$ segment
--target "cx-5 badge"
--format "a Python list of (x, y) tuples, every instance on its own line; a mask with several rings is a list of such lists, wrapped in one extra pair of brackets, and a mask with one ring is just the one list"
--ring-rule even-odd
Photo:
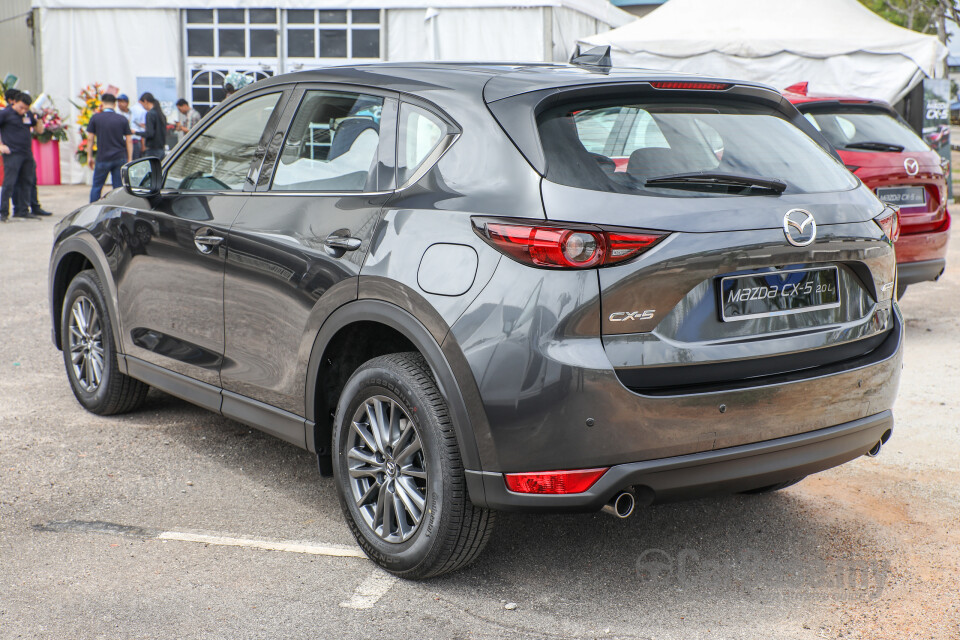
[(609, 315), (609, 320), (613, 322), (621, 322), (631, 320), (647, 320), (652, 319), (655, 314), (655, 310), (646, 310), (644, 311), (615, 312)]
[(788, 242), (793, 245), (799, 247), (810, 245), (815, 240), (817, 231), (816, 224), (814, 217), (810, 212), (802, 209), (792, 209), (785, 214), (783, 220), (783, 231)]

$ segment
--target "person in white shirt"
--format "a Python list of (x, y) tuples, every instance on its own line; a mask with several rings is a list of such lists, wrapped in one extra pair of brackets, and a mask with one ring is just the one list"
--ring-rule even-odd
[(139, 103), (134, 104), (131, 109), (129, 98), (126, 94), (122, 94), (117, 97), (117, 102), (118, 112), (128, 120), (133, 137), (133, 154), (132, 159), (137, 159), (141, 157), (143, 149), (142, 134), (145, 129), (145, 124), (146, 112)]

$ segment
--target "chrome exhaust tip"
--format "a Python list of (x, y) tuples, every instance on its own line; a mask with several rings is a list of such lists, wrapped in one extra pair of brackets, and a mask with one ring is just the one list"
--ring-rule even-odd
[(882, 441), (879, 441), (865, 454), (870, 457), (874, 457), (878, 456), (881, 450), (883, 443)]
[(614, 496), (602, 509), (602, 511), (620, 519), (628, 518), (633, 513), (635, 506), (635, 497), (631, 491), (622, 491)]

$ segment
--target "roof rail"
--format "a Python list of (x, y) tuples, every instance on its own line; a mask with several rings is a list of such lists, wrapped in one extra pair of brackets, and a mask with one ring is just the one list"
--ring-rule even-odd
[(577, 44), (570, 59), (570, 64), (582, 66), (605, 67), (609, 68), (612, 67), (611, 54), (611, 49), (610, 45), (594, 47), (582, 53), (579, 44)]

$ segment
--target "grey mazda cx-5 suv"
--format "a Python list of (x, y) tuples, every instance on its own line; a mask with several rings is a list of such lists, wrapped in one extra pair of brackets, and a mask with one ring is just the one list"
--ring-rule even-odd
[(152, 386), (317, 453), (321, 473), (332, 474), (344, 514), (360, 547), (378, 564), (400, 576), (419, 579), (458, 569), (478, 556), (490, 536), (496, 510), (600, 510), (626, 517), (635, 506), (716, 493), (769, 491), (868, 453), (875, 454), (890, 435), (901, 366), (902, 321), (894, 297), (897, 216), (846, 170), (814, 128), (776, 91), (754, 83), (585, 65), (381, 64), (302, 72), (258, 81), (220, 104), (162, 160), (143, 158), (124, 167), (124, 188), (70, 214), (57, 227), (49, 277), (54, 337), (78, 402), (101, 415), (134, 410)]

